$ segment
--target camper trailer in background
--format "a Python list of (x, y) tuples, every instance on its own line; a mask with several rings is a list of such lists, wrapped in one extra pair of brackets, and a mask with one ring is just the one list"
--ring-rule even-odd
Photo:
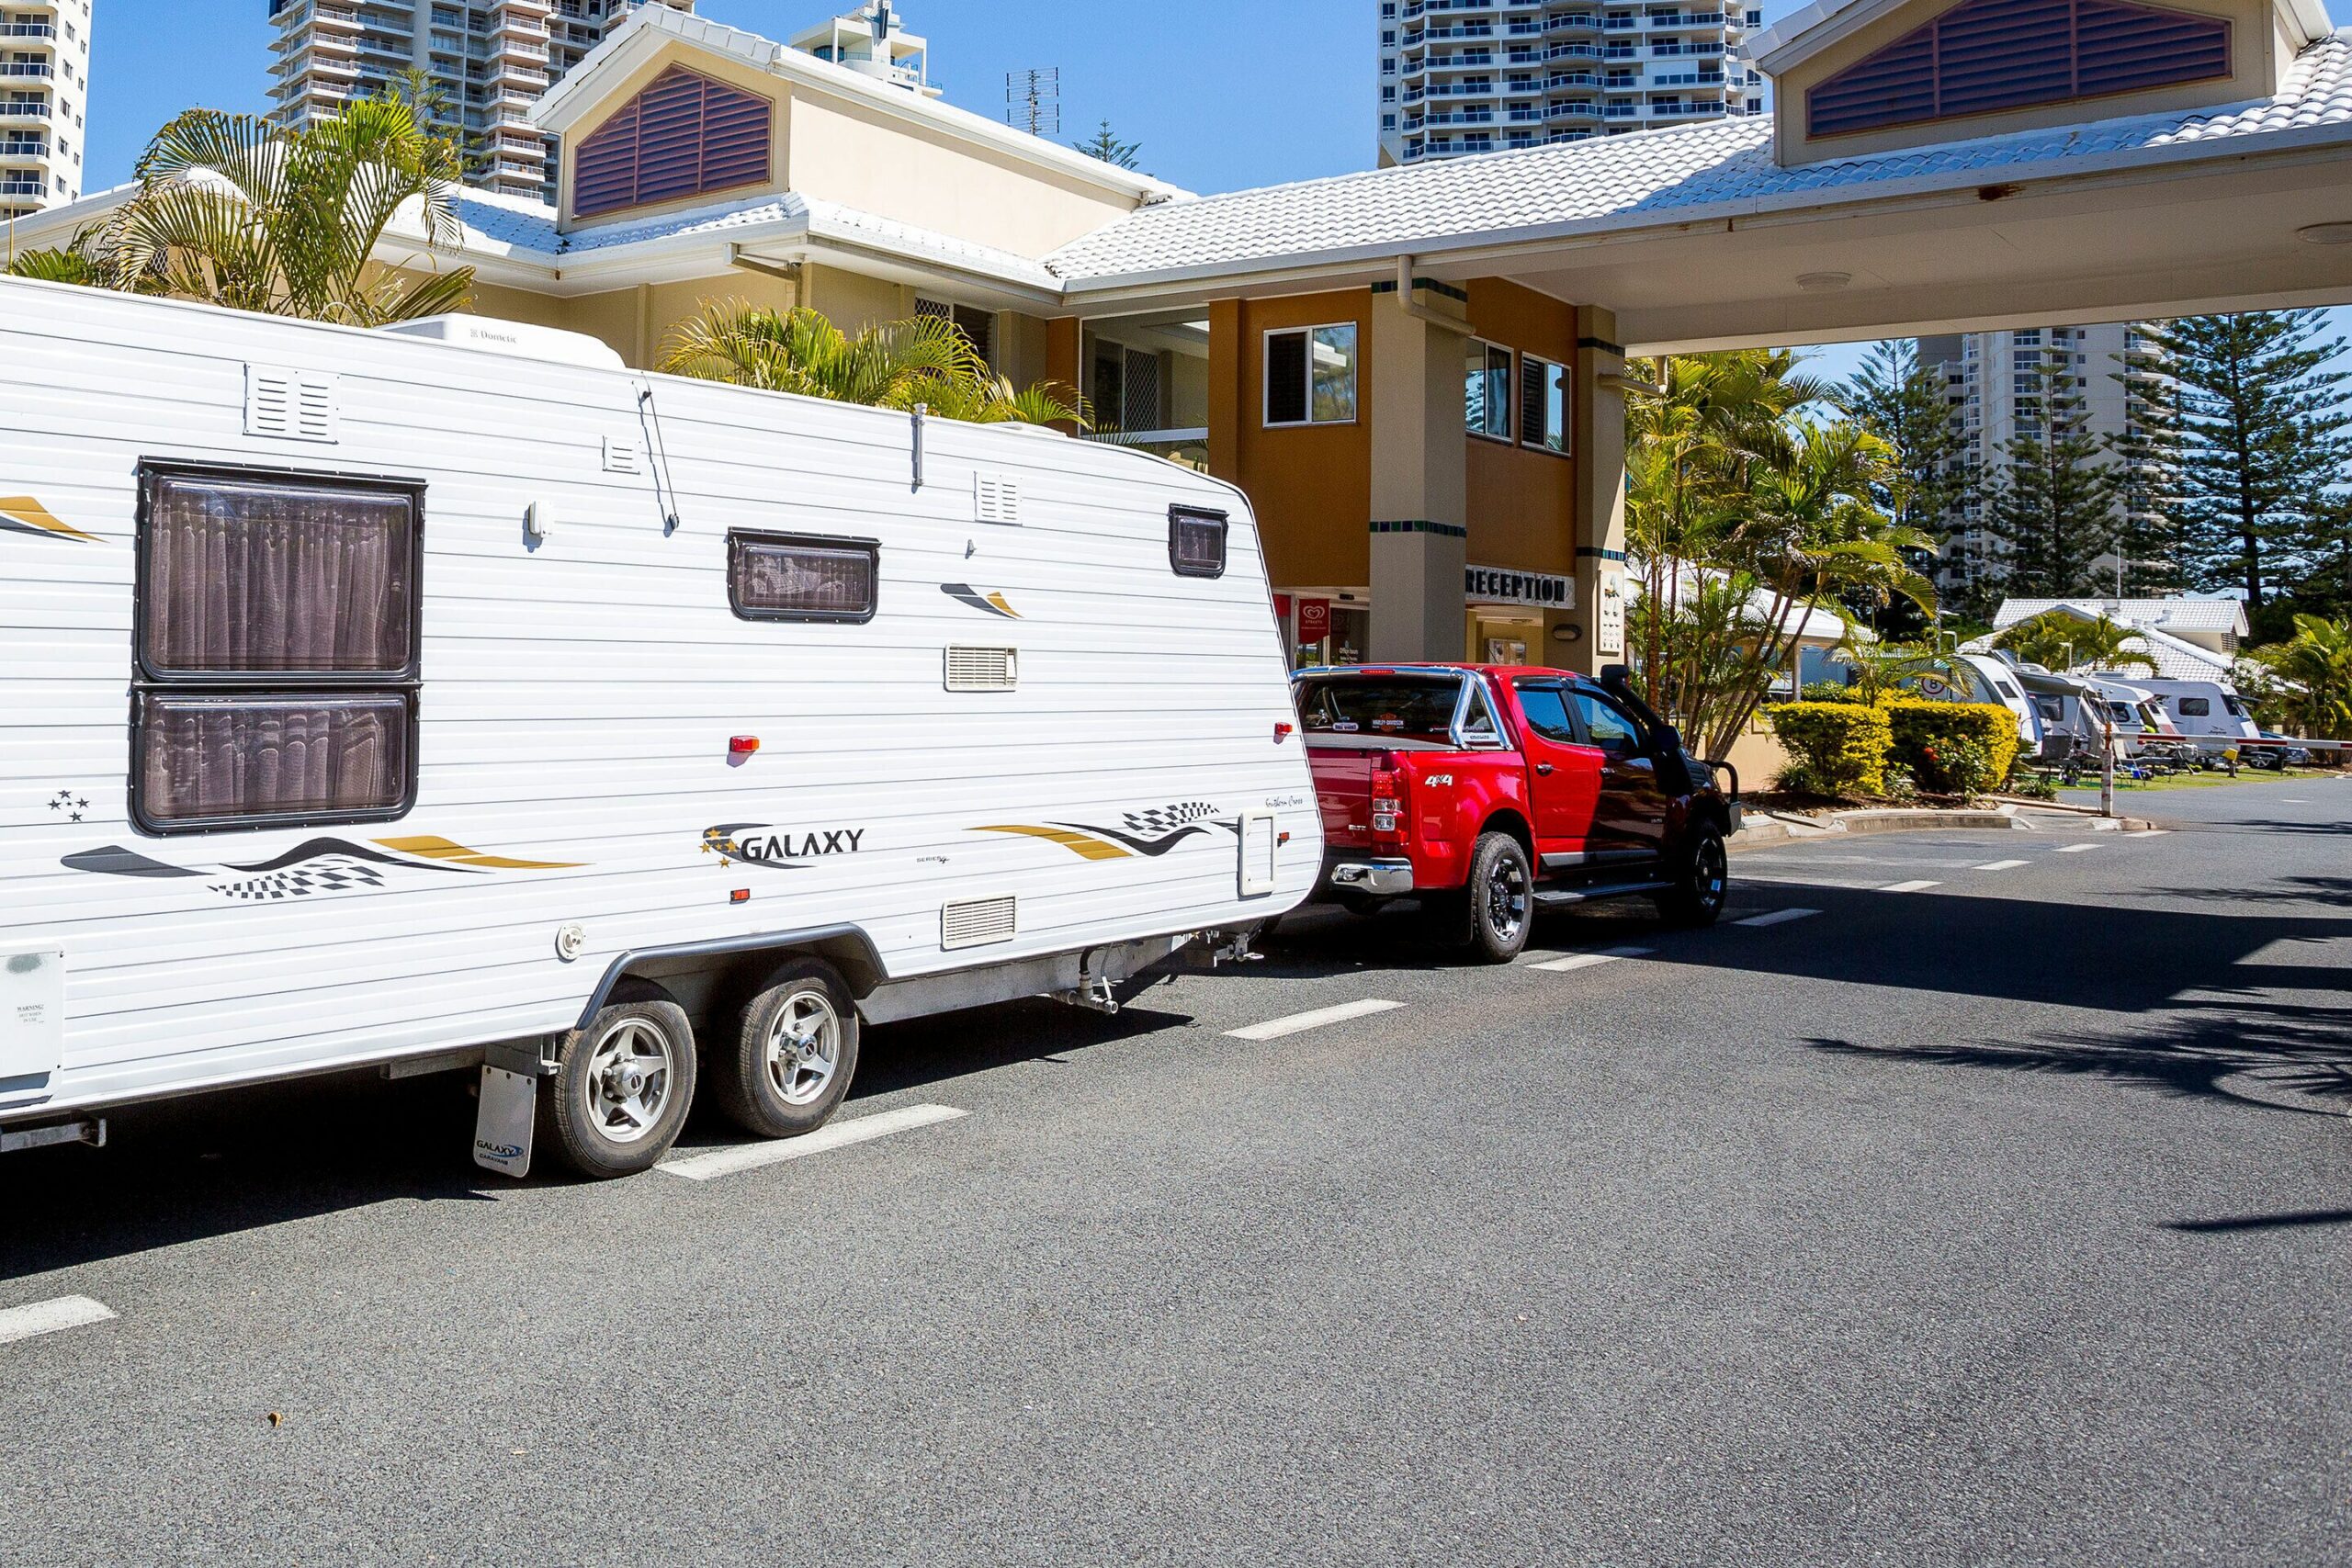
[(80, 288), (0, 281), (0, 1133), (14, 1145), (96, 1135), (106, 1106), (333, 1068), (483, 1065), (478, 1160), (519, 1174), (544, 1133), (579, 1171), (619, 1175), (659, 1160), (700, 1089), (755, 1134), (805, 1133), (834, 1112), (857, 1066), (861, 1026), (1042, 993), (1107, 1009), (1119, 985), (1192, 943), (1229, 948), (1309, 893), (1323, 841), (1254, 523), (1237, 490), (1176, 466), (1106, 446), (629, 372), (593, 342), (461, 321), (426, 336), (352, 331)]

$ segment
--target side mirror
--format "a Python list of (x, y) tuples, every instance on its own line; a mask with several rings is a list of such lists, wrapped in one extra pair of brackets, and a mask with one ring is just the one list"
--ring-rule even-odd
[(1685, 750), (1681, 737), (1677, 727), (1670, 724), (1661, 724), (1654, 728), (1654, 749), (1662, 755), (1679, 756)]

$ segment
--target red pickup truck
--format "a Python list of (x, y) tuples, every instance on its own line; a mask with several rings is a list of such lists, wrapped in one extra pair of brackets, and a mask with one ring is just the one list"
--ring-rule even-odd
[(1537, 905), (1634, 894), (1653, 896), (1665, 918), (1685, 924), (1711, 924), (1722, 911), (1728, 884), (1725, 840), (1739, 822), (1736, 774), (1730, 795), (1716, 787), (1712, 767), (1686, 752), (1678, 735), (1630, 692), (1623, 667), (1610, 667), (1600, 679), (1541, 668), (1435, 665), (1306, 669), (1295, 689), (1328, 843), (1321, 897), (1363, 911), (1397, 897), (1418, 898), (1440, 935), (1492, 962), (1506, 962), (1525, 947)]

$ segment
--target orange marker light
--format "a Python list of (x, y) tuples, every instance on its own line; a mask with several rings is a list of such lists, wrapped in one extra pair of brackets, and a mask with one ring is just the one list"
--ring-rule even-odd
[(740, 888), (730, 891), (730, 904), (740, 904), (748, 902), (751, 897), (751, 890), (747, 888)]
[(1274, 740), (1278, 744), (1287, 739), (1294, 729), (1294, 726), (1285, 722), (1277, 722), (1274, 727)]
[(759, 751), (761, 743), (757, 736), (739, 736), (730, 737), (729, 747), (729, 755), (740, 757), (748, 756)]

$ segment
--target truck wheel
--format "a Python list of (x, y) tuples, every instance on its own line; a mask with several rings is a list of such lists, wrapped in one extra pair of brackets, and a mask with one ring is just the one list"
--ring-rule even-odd
[(1526, 947), (1532, 923), (1532, 876), (1527, 853), (1515, 838), (1504, 832), (1482, 833), (1473, 849), (1468, 886), (1468, 943), (1476, 959), (1488, 963), (1509, 963)]
[(859, 1021), (854, 1003), (837, 972), (820, 960), (797, 960), (778, 970), (768, 986), (746, 1004), (731, 1048), (714, 1052), (714, 1092), (722, 1113), (746, 1131), (765, 1137), (791, 1137), (815, 1131), (832, 1116), (850, 1087), (858, 1061)]
[(696, 1086), (696, 1058), (689, 1022), (683, 1008), (664, 998), (606, 1005), (561, 1045), (558, 1072), (540, 1082), (541, 1111), (555, 1130), (559, 1157), (579, 1174), (593, 1179), (636, 1174), (655, 1165), (673, 1145), (684, 1123)]
[(1693, 825), (1673, 863), (1671, 886), (1657, 897), (1661, 915), (1673, 924), (1703, 927), (1715, 922), (1726, 903), (1728, 878), (1727, 857), (1722, 833), (1712, 822)]

